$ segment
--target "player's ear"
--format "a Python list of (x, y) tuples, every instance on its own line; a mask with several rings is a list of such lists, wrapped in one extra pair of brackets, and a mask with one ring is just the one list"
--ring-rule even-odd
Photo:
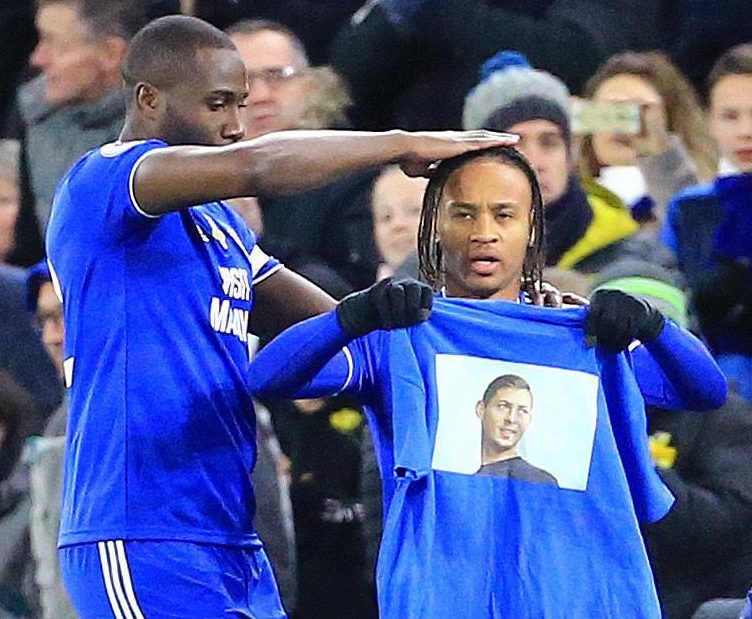
[(139, 82), (134, 89), (135, 102), (139, 109), (148, 117), (154, 116), (157, 112), (162, 103), (162, 93), (154, 86), (147, 82)]
[(483, 401), (482, 400), (478, 402), (477, 403), (475, 407), (475, 411), (478, 418), (482, 420), (483, 416), (485, 412), (485, 406)]

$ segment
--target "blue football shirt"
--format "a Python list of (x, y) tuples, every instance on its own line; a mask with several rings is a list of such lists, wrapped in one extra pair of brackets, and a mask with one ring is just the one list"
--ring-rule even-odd
[(56, 193), (46, 242), (53, 278), (63, 299), (65, 320), (65, 372), (70, 394), (60, 546), (105, 539), (172, 539), (247, 546), (260, 544), (253, 527), (254, 500), (251, 473), (255, 460), (255, 422), (252, 400), (246, 385), (249, 360), (248, 325), (254, 298), (254, 286), (282, 267), (260, 250), (252, 233), (232, 209), (218, 201), (154, 217), (138, 208), (132, 190), (133, 172), (139, 161), (166, 143), (151, 141), (108, 144), (85, 155), (62, 180)]
[[(430, 320), (407, 329), (374, 332), (352, 341), (295, 396), (312, 397), (340, 389), (356, 394), (366, 403), (384, 483), (385, 521), (377, 571), (380, 616), (387, 618), (425, 617), (454, 619), (568, 617), (660, 617), (660, 608), (638, 523), (663, 517), (674, 500), (655, 471), (647, 447), (644, 404), (627, 355), (604, 354), (584, 345), (584, 309), (545, 309), (506, 302), (436, 299)], [(320, 340), (341, 341), (343, 335), (333, 313), (297, 325), (282, 335), (255, 359), (250, 381), (263, 392), (291, 372), (306, 373), (297, 361), (277, 363), (286, 341), (290, 354), (323, 346)], [(527, 428), (499, 428), (481, 422), (483, 393), (496, 377), (512, 374), (526, 380), (533, 397)], [(545, 474), (523, 479), (479, 474), (484, 434), (497, 434), (509, 442), (509, 434), (521, 435), (515, 455)], [(539, 483), (553, 477), (557, 483)]]

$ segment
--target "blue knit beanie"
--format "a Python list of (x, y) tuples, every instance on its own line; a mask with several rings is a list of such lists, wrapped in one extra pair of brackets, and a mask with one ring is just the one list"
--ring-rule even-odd
[(569, 91), (563, 82), (548, 72), (534, 69), (523, 54), (516, 51), (500, 51), (481, 66), (481, 81), (466, 96), (463, 114), (463, 127), (467, 130), (481, 128), (503, 131), (520, 122), (538, 119), (548, 120), (559, 126), (568, 145), (571, 139), (568, 114), (569, 106)]

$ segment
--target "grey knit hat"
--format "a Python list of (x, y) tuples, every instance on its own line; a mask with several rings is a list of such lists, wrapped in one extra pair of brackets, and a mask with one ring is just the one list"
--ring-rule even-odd
[(570, 133), (568, 113), (569, 109), (569, 91), (562, 81), (550, 73), (532, 68), (524, 55), (515, 51), (501, 51), (485, 62), (481, 69), (481, 82), (466, 95), (463, 113), (463, 127), (467, 130), (482, 128), (502, 131), (519, 122), (537, 119), (549, 120), (559, 126), (568, 144), (570, 140)]

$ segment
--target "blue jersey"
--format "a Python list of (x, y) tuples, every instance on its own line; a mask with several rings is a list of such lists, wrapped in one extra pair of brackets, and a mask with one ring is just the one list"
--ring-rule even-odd
[(86, 154), (70, 171), (58, 186), (47, 236), (47, 250), (54, 279), (63, 300), (66, 332), (64, 368), (70, 394), (60, 546), (106, 539), (170, 539), (244, 546), (260, 545), (253, 526), (254, 498), (250, 474), (255, 460), (255, 419), (247, 382), (249, 351), (247, 330), (254, 299), (253, 286), (282, 267), (258, 248), (255, 237), (232, 209), (217, 201), (154, 217), (139, 209), (132, 190), (133, 172), (141, 158), (166, 145), (159, 140), (107, 145)]
[[(382, 617), (480, 618), (597, 617), (660, 617), (660, 610), (638, 523), (664, 516), (673, 499), (656, 473), (647, 446), (643, 399), (626, 355), (602, 354), (584, 345), (584, 309), (551, 310), (502, 302), (436, 299), (431, 320), (407, 329), (374, 332), (351, 342), (298, 395), (306, 397), (341, 389), (359, 394), (368, 408), (384, 482), (385, 520), (377, 574), (379, 606)], [(503, 428), (481, 407), (486, 391), (496, 378), (511, 375), (524, 379), (532, 395), (527, 405), (528, 426)], [(316, 346), (314, 337), (342, 337), (333, 313), (302, 324), (289, 331), (289, 343), (308, 349)], [(514, 474), (483, 461), (485, 444), (516, 442)], [(261, 352), (250, 374), (263, 393), (270, 377), (265, 365), (283, 351), (277, 348)]]

